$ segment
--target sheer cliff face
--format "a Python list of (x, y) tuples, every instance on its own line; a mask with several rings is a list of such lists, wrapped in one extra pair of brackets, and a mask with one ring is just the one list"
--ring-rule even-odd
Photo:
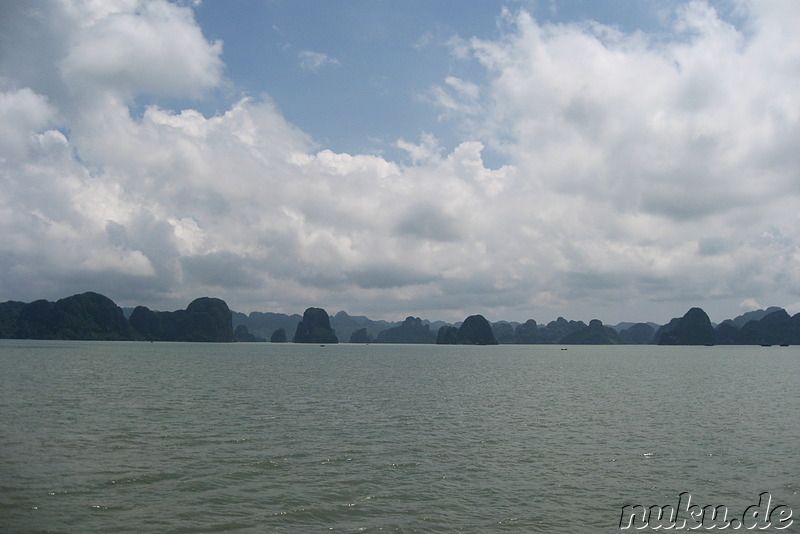
[(330, 317), (324, 309), (310, 307), (304, 312), (302, 320), (298, 323), (294, 339), (294, 343), (338, 343), (338, 339), (335, 333), (330, 326)]
[(489, 322), (481, 315), (474, 315), (465, 319), (463, 323), (458, 328), (451, 326), (444, 326), (439, 329), (437, 339), (437, 344), (483, 345), (494, 345), (498, 344), (491, 326)]
[(458, 329), (457, 336), (459, 344), (482, 345), (494, 345), (499, 344), (495, 338), (489, 323), (482, 315), (472, 315), (466, 319)]
[(202, 297), (191, 302), (185, 312), (190, 315), (193, 331), (190, 336), (195, 336), (199, 340), (215, 342), (231, 342), (234, 338), (231, 318), (232, 314), (225, 301), (216, 298)]
[[(0, 338), (39, 339), (187, 341), (220, 342), (265, 340), (268, 335), (273, 342), (286, 342), (290, 332), (296, 327), (293, 341), (300, 343), (339, 343), (334, 325), (343, 324), (345, 338), (355, 343), (423, 343), (484, 345), (502, 343), (532, 344), (553, 343), (576, 344), (606, 344), (610, 343), (679, 345), (740, 344), (800, 344), (800, 313), (791, 316), (782, 308), (770, 308), (748, 313), (713, 327), (706, 312), (697, 307), (656, 330), (649, 324), (636, 323), (618, 333), (595, 318), (587, 325), (581, 321), (569, 321), (561, 317), (541, 327), (532, 319), (514, 326), (504, 322), (491, 324), (481, 315), (470, 316), (458, 328), (448, 325), (432, 330), (431, 324), (417, 317), (408, 317), (399, 325), (381, 330), (374, 336), (370, 330), (389, 323), (361, 317), (350, 317), (341, 311), (333, 320), (322, 308), (308, 308), (302, 316), (255, 312), (247, 316), (233, 313), (224, 300), (204, 296), (193, 301), (185, 309), (169, 312), (153, 311), (143, 306), (137, 306), (126, 320), (124, 311), (110, 299), (98, 293), (87, 292), (52, 302), (42, 299), (30, 303), (10, 301), (0, 303)], [(269, 329), (266, 335), (252, 336), (244, 321), (255, 321)], [(239, 335), (235, 335), (233, 324), (241, 328)], [(291, 326), (274, 329), (275, 325), (285, 323)], [(351, 331), (354, 325), (364, 325)]]
[(224, 300), (213, 298), (203, 297), (193, 301), (185, 310), (179, 310), (172, 312), (164, 312), (152, 311), (142, 306), (137, 307), (131, 315), (129, 321), (134, 330), (145, 339), (153, 341), (188, 341), (211, 342), (231, 342), (234, 338), (231, 316), (231, 312)]
[(707, 314), (701, 308), (692, 308), (681, 318), (672, 319), (668, 324), (661, 327), (656, 334), (656, 343), (660, 345), (705, 345), (714, 343), (714, 329)]
[(132, 339), (131, 329), (121, 309), (112, 301), (106, 297), (96, 293), (88, 292), (62, 299), (56, 302), (40, 300), (26, 304), (20, 303), (4, 303), (3, 337), (39, 339), (125, 340)]

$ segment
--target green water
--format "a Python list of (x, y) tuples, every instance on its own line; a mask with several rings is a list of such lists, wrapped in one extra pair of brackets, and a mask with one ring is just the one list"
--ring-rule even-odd
[(477, 347), (390, 345), (197, 344), (12, 341), (0, 341), (0, 532), (618, 532), (622, 505), (663, 505), (677, 502), (680, 492), (690, 492), (695, 502), (743, 510), (765, 492), (795, 510), (795, 523), (784, 533), (800, 527), (800, 349), (795, 347), (666, 347), (528, 346)]

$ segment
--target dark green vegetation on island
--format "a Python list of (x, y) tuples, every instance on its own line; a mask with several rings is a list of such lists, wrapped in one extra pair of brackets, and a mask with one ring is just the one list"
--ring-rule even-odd
[(303, 313), (303, 318), (297, 325), (296, 332), (294, 338), (294, 343), (311, 343), (334, 344), (338, 343), (338, 339), (330, 324), (330, 319), (325, 309), (310, 307)]
[(154, 341), (230, 342), (234, 339), (230, 310), (224, 301), (216, 298), (203, 297), (195, 300), (184, 310), (169, 312), (152, 311), (142, 305), (135, 308), (129, 319), (131, 325), (144, 339)]
[(582, 331), (589, 327), (581, 321), (568, 321), (561, 316), (545, 325), (538, 325), (535, 320), (529, 319), (525, 323), (513, 325), (503, 322), (493, 324), (493, 330), (499, 343), (524, 344), (551, 344), (562, 343), (563, 338)]
[(288, 342), (286, 331), (282, 328), (275, 330), (270, 337), (270, 342), (275, 343), (284, 343)]
[(267, 341), (265, 338), (251, 334), (247, 326), (240, 323), (236, 328), (234, 332), (234, 340), (242, 342), (263, 342)]
[(248, 315), (231, 311), (224, 300), (204, 296), (193, 301), (185, 309), (168, 312), (151, 310), (143, 306), (125, 311), (108, 298), (98, 293), (87, 292), (52, 302), (41, 300), (28, 303), (14, 301), (0, 302), (0, 338), (13, 339), (177, 341), (210, 342), (289, 342), (287, 332), (294, 332), (294, 343), (334, 344), (345, 338), (351, 343), (401, 343), (475, 345), (516, 344), (592, 344), (727, 345), (800, 345), (800, 313), (790, 316), (784, 309), (775, 307), (749, 312), (714, 326), (703, 309), (695, 308), (663, 325), (651, 323), (622, 323), (608, 327), (595, 318), (588, 323), (559, 318), (546, 324), (538, 324), (533, 318), (521, 323), (502, 321), (491, 324), (481, 315), (472, 315), (460, 323), (431, 322), (411, 315), (401, 322), (375, 321), (363, 316), (350, 316), (342, 310), (332, 317), (322, 308), (309, 307), (302, 316), (268, 312), (253, 312)]
[(376, 338), (376, 343), (434, 343), (436, 340), (436, 334), (431, 331), (429, 324), (425, 324), (421, 319), (409, 316), (400, 325), (381, 331)]
[(654, 340), (656, 331), (654, 327), (645, 323), (637, 323), (619, 330), (618, 333), (620, 343), (625, 344), (649, 344)]
[(563, 344), (619, 344), (620, 342), (618, 333), (612, 328), (603, 325), (601, 321), (595, 319), (591, 321), (587, 327), (573, 332), (563, 337), (559, 342)]
[(22, 339), (81, 340), (128, 340), (229, 342), (234, 340), (230, 311), (226, 303), (219, 299), (205, 297), (194, 300), (186, 309), (172, 312), (155, 312), (141, 306), (136, 308), (127, 320), (122, 309), (105, 296), (90, 291), (53, 302), (40, 300), (29, 303), (7, 302), (0, 304), (0, 337)]
[(366, 328), (360, 328), (357, 330), (353, 331), (350, 337), (350, 343), (360, 343), (364, 344), (372, 342), (372, 338), (368, 332)]
[(135, 335), (126, 319), (122, 310), (112, 301), (99, 293), (88, 292), (52, 302), (39, 300), (30, 303), (10, 302), (0, 304), (0, 337), (7, 338), (39, 339), (132, 340)]
[(682, 318), (674, 318), (667, 324), (658, 329), (655, 335), (656, 343), (660, 345), (701, 345), (714, 344), (715, 339), (714, 334), (714, 329), (708, 316), (701, 308), (691, 308)]
[(464, 322), (457, 328), (450, 326), (442, 326), (439, 330), (437, 337), (436, 344), (442, 344), (479, 345), (497, 345), (498, 343), (492, 330), (490, 323), (481, 315), (473, 315), (466, 318)]

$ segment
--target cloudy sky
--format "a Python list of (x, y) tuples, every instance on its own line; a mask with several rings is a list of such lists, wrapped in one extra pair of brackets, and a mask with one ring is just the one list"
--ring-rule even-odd
[(664, 0), (402, 1), (215, 0), (169, 2), (165, 0), (13, 0), (0, 3), (0, 300), (56, 299), (93, 289), (124, 306), (143, 304), (155, 309), (178, 309), (204, 294), (225, 299), (233, 310), (300, 313), (310, 305), (397, 321), (409, 315), (455, 321), (477, 312), (492, 320), (579, 319), (666, 321), (700, 305), (717, 321), (769, 304), (800, 312), (800, 3), (795, 0)]

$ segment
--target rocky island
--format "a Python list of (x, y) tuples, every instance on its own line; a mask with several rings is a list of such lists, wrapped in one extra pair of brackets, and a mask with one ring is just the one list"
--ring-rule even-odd
[(302, 320), (297, 325), (296, 332), (294, 338), (294, 343), (309, 343), (332, 344), (338, 343), (338, 339), (335, 333), (331, 328), (330, 319), (327, 313), (324, 309), (311, 307), (305, 310)]
[(497, 344), (648, 344), (671, 345), (800, 345), (800, 313), (790, 316), (784, 309), (775, 307), (753, 311), (715, 325), (701, 308), (695, 307), (664, 325), (649, 323), (621, 323), (612, 327), (595, 318), (588, 323), (559, 318), (546, 324), (538, 324), (533, 318), (521, 323), (501, 321), (492, 324), (481, 315), (471, 315), (460, 323), (431, 322), (411, 315), (401, 322), (374, 321), (364, 316), (350, 316), (342, 311), (331, 317), (323, 308), (308, 307), (302, 316), (267, 312), (253, 312), (248, 315), (231, 311), (225, 301), (219, 298), (203, 297), (193, 300), (185, 309), (173, 311), (154, 311), (144, 306), (123, 310), (107, 297), (96, 292), (86, 292), (51, 302), (43, 299), (30, 302), (8, 301), (0, 303), (0, 338), (13, 339), (182, 341), (207, 342), (229, 342), (234, 341), (283, 343), (289, 341), (286, 332), (294, 330), (293, 342), (328, 344), (339, 343), (339, 331), (352, 343), (399, 343), (492, 345)]

